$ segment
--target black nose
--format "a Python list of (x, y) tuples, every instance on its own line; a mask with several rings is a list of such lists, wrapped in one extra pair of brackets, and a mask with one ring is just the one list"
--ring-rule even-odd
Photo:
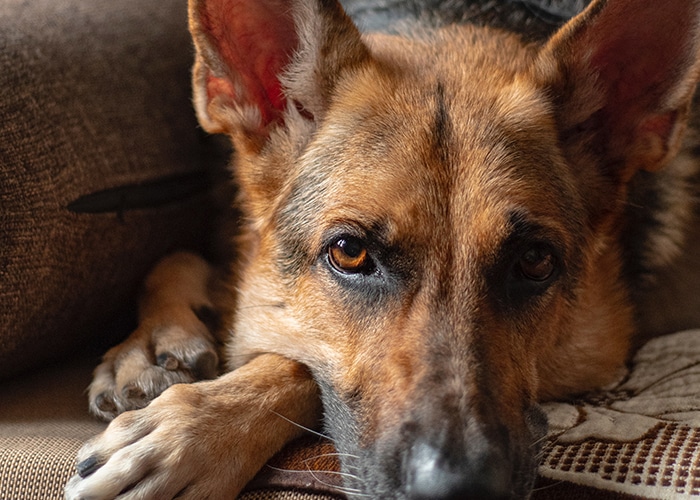
[(511, 498), (511, 482), (510, 464), (495, 450), (471, 451), (464, 457), (452, 458), (445, 451), (427, 443), (417, 443), (412, 446), (405, 466), (407, 475), (406, 490), (407, 497), (412, 500), (479, 500), (483, 499), (496, 500)]

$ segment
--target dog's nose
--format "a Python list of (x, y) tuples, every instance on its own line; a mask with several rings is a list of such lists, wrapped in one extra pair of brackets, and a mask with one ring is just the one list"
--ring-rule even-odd
[(499, 453), (491, 451), (479, 453), (468, 453), (466, 457), (456, 460), (449, 460), (443, 451), (427, 443), (417, 443), (411, 448), (406, 466), (407, 479), (406, 488), (407, 497), (412, 500), (479, 500), (484, 499), (497, 500), (510, 498), (510, 467)]

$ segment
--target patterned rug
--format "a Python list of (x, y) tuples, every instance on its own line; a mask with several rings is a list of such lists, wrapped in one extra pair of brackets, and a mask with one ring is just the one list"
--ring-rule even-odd
[(556, 481), (563, 481), (648, 498), (682, 498), (700, 496), (700, 331), (694, 330), (657, 338), (648, 343), (636, 355), (625, 378), (603, 393), (569, 403), (550, 403), (545, 406), (550, 424), (550, 440), (545, 449), (539, 472), (542, 477)]

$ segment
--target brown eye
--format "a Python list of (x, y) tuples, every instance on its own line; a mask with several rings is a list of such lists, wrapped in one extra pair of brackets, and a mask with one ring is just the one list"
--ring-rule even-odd
[(548, 280), (554, 273), (556, 267), (555, 258), (551, 251), (546, 246), (537, 245), (530, 248), (521, 255), (519, 263), (520, 270), (525, 278), (533, 281), (542, 282)]
[(345, 273), (358, 273), (369, 272), (371, 265), (371, 260), (367, 250), (362, 241), (357, 238), (351, 237), (342, 237), (330, 245), (328, 252), (330, 263), (339, 271)]

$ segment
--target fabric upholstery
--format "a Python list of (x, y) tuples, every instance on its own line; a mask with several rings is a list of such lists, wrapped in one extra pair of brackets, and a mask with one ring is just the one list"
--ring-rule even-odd
[(540, 471), (543, 476), (556, 481), (569, 481), (601, 489), (651, 498), (687, 498), (700, 496), (700, 371), (700, 330), (691, 330), (653, 339), (639, 350), (633, 358), (629, 373), (617, 384), (600, 393), (576, 401), (545, 404), (550, 426), (550, 442), (546, 448)]
[(131, 0), (91, 2), (68, 0), (5, 0), (0, 3), (0, 231), (0, 379), (77, 348), (105, 330), (112, 317), (126, 305), (132, 304), (142, 277), (158, 257), (178, 246), (197, 246), (206, 227), (205, 176), (201, 174), (206, 150), (190, 104), (191, 43), (186, 28), (186, 2), (179, 0)]
[(45, 500), (62, 498), (63, 485), (74, 472), (75, 455), (84, 442), (104, 429), (105, 424), (88, 417), (84, 391), (87, 385), (94, 360), (90, 358), (83, 361), (67, 363), (60, 368), (41, 372), (5, 383), (0, 391), (0, 484), (0, 500)]

